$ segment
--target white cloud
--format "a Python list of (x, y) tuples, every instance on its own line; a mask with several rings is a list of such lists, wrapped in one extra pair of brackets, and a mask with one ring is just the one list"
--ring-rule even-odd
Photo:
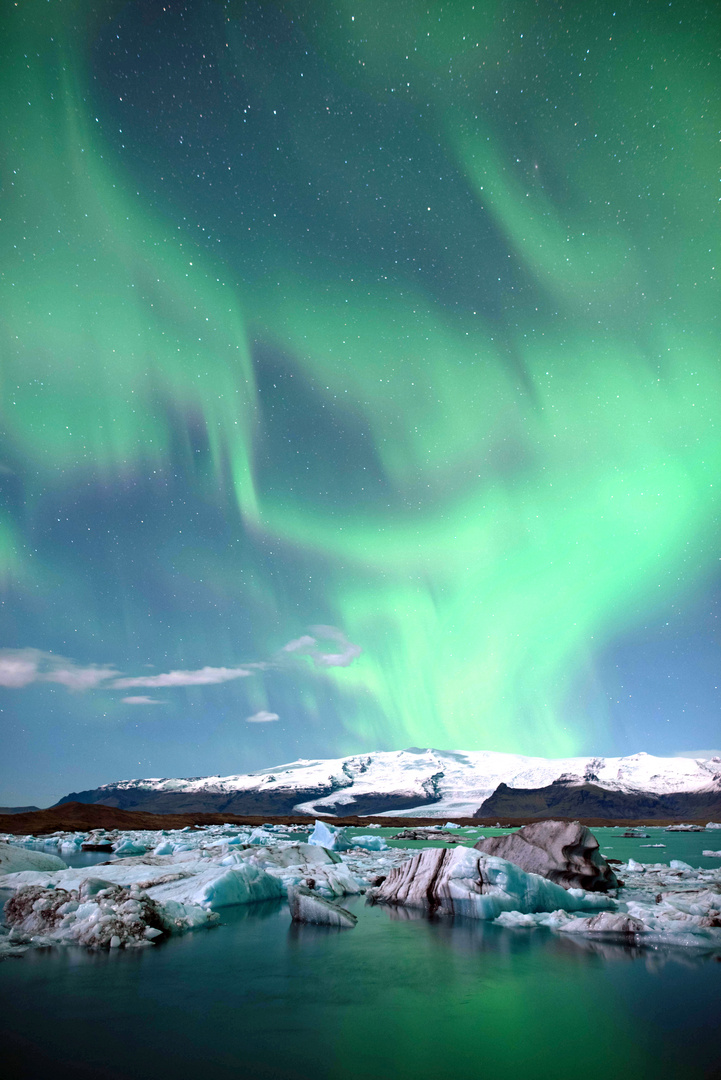
[[(325, 625), (315, 625), (310, 628), (316, 636), (305, 635), (293, 640), (283, 647), (282, 651), (297, 655), (310, 656), (318, 667), (348, 667), (362, 652), (362, 648), (349, 641), (343, 631), (336, 627)], [(341, 646), (334, 651), (329, 648), (329, 643)]]
[(22, 688), (35, 681), (38, 673), (38, 665), (44, 654), (40, 650), (28, 648), (15, 650), (5, 649), (0, 651), (0, 686), (12, 688)]
[(10, 649), (0, 650), (0, 686), (19, 689), (36, 682), (49, 682), (58, 683), (73, 691), (82, 691), (94, 688), (119, 674), (116, 668), (109, 666), (90, 665), (82, 667), (63, 657), (32, 648), (14, 650)]
[[(41, 682), (57, 683), (74, 692), (101, 688), (112, 689), (149, 688), (221, 684), (235, 679), (247, 677), (268, 666), (262, 662), (234, 668), (205, 666), (201, 669), (192, 671), (176, 670), (161, 674), (132, 677), (121, 676), (121, 672), (111, 665), (78, 665), (72, 660), (33, 648), (19, 649), (0, 649), (0, 686), (16, 689), (21, 689), (31, 684)], [(139, 698), (128, 702), (132, 704), (160, 703)]]
[(207, 666), (195, 671), (187, 671), (177, 670), (162, 674), (150, 676), (143, 676), (117, 679), (112, 685), (115, 689), (121, 689), (137, 687), (152, 688), (218, 684), (252, 675), (252, 671), (246, 667), (232, 668)]
[(42, 674), (38, 677), (40, 681), (54, 682), (59, 683), (74, 691), (82, 691), (95, 688), (101, 683), (118, 675), (118, 670), (113, 667), (100, 667), (92, 666), (84, 668), (73, 666), (66, 666), (56, 668), (49, 672)]
[(309, 649), (315, 648), (316, 644), (316, 639), (308, 635), (302, 635), (300, 638), (292, 640), (284, 646), (282, 651), (289, 652), (300, 652), (304, 654)]
[(133, 705), (163, 705), (168, 703), (162, 700), (148, 697), (148, 696), (141, 695), (139, 696), (131, 696), (125, 697), (121, 700), (125, 703)]
[(253, 723), (265, 723), (279, 720), (280, 719), (279, 715), (265, 710), (261, 710), (252, 716), (246, 717), (246, 722)]

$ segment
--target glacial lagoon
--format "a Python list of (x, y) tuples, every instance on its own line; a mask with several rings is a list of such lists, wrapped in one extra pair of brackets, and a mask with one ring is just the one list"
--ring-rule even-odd
[[(408, 910), (367, 905), (362, 897), (347, 897), (342, 903), (359, 917), (357, 929), (346, 931), (290, 924), (286, 903), (277, 901), (221, 910), (221, 926), (188, 933), (143, 950), (92, 952), (69, 946), (29, 952), (0, 964), (4, 1063), (10, 1076), (124, 1080), (189, 1080), (196, 1077), (296, 1080), (420, 1080), (535, 1077), (541, 1080), (605, 1080), (612, 1074), (657, 1080), (721, 1078), (718, 1032), (721, 1009), (721, 964), (708, 954), (689, 949), (646, 949), (555, 934), (543, 929), (511, 929), (467, 919), (433, 920)], [(696, 867), (719, 865), (700, 852), (721, 847), (719, 832), (674, 835), (652, 827), (649, 839), (623, 839), (618, 830), (594, 829), (607, 856), (651, 862), (681, 859)], [(90, 866), (104, 857), (80, 854), (66, 860)], [(661, 842), (666, 848), (640, 847)]]

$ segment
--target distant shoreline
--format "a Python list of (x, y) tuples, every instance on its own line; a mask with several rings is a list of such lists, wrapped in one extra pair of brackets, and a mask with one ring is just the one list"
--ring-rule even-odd
[[(0, 816), (0, 833), (16, 835), (47, 835), (57, 831), (84, 831), (92, 829), (116, 829), (120, 830), (167, 829), (224, 824), (256, 826), (266, 823), (292, 825), (312, 824), (315, 820), (324, 820), (338, 826), (362, 827), (375, 824), (400, 830), (408, 827), (437, 826), (449, 821), (460, 826), (517, 828), (546, 818), (529, 816), (517, 817), (404, 817), (362, 816), (334, 817), (326, 815), (290, 815), (274, 816), (201, 813), (162, 814), (118, 809), (100, 804), (66, 803), (58, 807)], [(554, 816), (554, 820), (577, 820), (588, 827), (662, 827), (679, 824), (705, 825), (709, 819), (688, 818), (650, 819), (567, 818)]]

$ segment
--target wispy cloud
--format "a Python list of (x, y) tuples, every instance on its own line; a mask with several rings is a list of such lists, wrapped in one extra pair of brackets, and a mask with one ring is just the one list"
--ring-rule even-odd
[(127, 677), (116, 679), (112, 684), (112, 688), (121, 689), (139, 687), (148, 688), (171, 687), (218, 684), (249, 676), (254, 673), (247, 667), (230, 668), (205, 666), (201, 669), (188, 671), (178, 670), (151, 676)]
[[(289, 654), (309, 656), (318, 667), (347, 667), (363, 652), (361, 647), (349, 641), (343, 631), (336, 627), (325, 625), (310, 626), (314, 636), (303, 635), (285, 645), (281, 651)], [(332, 650), (333, 644), (341, 648)]]
[(74, 691), (83, 691), (94, 688), (109, 679), (113, 678), (119, 674), (116, 668), (94, 666), (82, 668), (82, 667), (71, 666), (69, 667), (59, 667), (50, 672), (40, 676), (41, 681), (55, 682), (61, 684)]
[(246, 722), (251, 723), (266, 723), (280, 720), (279, 715), (265, 710), (261, 710), (255, 714), (246, 718)]
[[(70, 659), (34, 648), (0, 649), (0, 688), (21, 689), (36, 683), (53, 683), (61, 685), (71, 692), (83, 692), (96, 689), (110, 690), (149, 689), (216, 685), (251, 676), (274, 666), (280, 656), (308, 656), (318, 668), (348, 667), (362, 652), (361, 647), (349, 641), (343, 631), (334, 626), (315, 625), (310, 627), (312, 634), (306, 634), (287, 643), (276, 656), (276, 662), (256, 661), (235, 667), (206, 666), (195, 670), (174, 670), (154, 675), (126, 676), (114, 666), (98, 664), (81, 665)], [(124, 697), (124, 703), (138, 705), (167, 703), (142, 695)], [(255, 723), (269, 722), (279, 719), (277, 715), (263, 710), (246, 720)]]
[(38, 650), (29, 648), (20, 650), (3, 650), (0, 654), (0, 685), (12, 688), (23, 688), (36, 680), (38, 673), (38, 665), (41, 657), (45, 655)]
[(20, 689), (37, 682), (48, 682), (61, 684), (71, 691), (83, 691), (94, 688), (120, 674), (115, 667), (107, 665), (93, 665), (81, 666), (63, 657), (32, 648), (14, 650), (8, 649), (0, 650), (0, 685), (9, 688)]

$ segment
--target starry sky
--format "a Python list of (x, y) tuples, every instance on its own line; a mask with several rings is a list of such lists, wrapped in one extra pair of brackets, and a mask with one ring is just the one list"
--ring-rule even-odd
[(2, 131), (0, 296), (3, 418), (0, 446), (0, 724), (0, 804), (49, 803), (67, 792), (122, 778), (243, 772), (287, 760), (418, 745), (548, 755), (694, 751), (718, 745), (721, 479), (718, 248), (721, 17), (714, 3), (690, 2), (423, 0), (25, 0), (3, 8), (0, 65)]

